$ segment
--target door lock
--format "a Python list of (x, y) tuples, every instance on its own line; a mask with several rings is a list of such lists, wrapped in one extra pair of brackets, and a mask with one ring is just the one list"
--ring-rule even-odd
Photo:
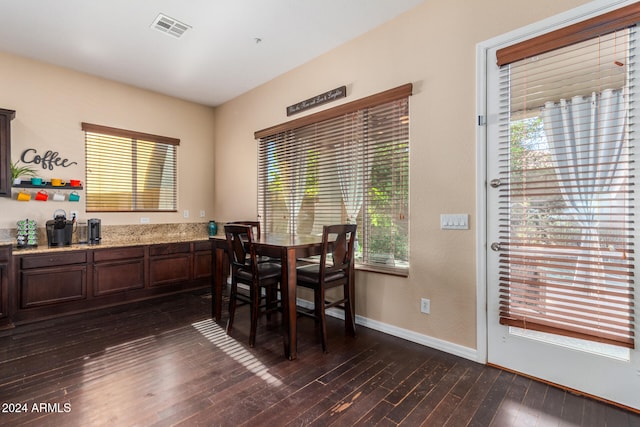
[(501, 244), (498, 242), (492, 242), (490, 246), (492, 250), (497, 252), (498, 251), (501, 249)]
[(498, 188), (501, 184), (501, 180), (499, 179), (494, 179), (490, 181), (490, 183), (491, 187), (496, 188)]

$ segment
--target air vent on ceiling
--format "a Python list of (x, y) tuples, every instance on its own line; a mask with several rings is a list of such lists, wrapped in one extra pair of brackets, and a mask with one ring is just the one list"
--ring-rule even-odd
[(187, 30), (192, 27), (175, 19), (162, 14), (159, 14), (151, 26), (153, 28), (164, 33), (172, 36), (176, 38), (180, 38)]

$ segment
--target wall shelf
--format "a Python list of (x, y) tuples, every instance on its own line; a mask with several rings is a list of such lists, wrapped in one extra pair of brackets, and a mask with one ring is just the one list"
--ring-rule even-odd
[(46, 189), (72, 190), (83, 190), (83, 186), (72, 186), (68, 183), (63, 186), (53, 186), (50, 182), (46, 182), (42, 185), (35, 185), (28, 182), (24, 182), (19, 184), (12, 184), (12, 187), (17, 188), (41, 189), (43, 188)]

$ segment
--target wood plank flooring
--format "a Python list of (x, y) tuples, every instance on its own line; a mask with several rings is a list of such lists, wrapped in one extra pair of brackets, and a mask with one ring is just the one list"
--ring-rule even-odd
[(255, 349), (248, 348), (248, 307), (239, 308), (232, 338), (224, 334), (223, 325), (210, 321), (210, 295), (192, 293), (21, 326), (0, 339), (0, 425), (61, 426), (360, 426), (370, 425), (391, 426), (640, 426), (639, 415), (510, 373), (482, 365), (359, 326), (357, 338), (344, 337), (342, 322), (330, 318), (329, 353), (323, 355), (313, 320), (300, 318), (298, 360), (284, 360), (278, 315), (270, 321), (261, 318)]

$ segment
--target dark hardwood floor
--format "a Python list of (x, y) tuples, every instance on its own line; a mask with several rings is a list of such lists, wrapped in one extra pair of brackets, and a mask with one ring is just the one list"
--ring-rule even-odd
[(232, 426), (245, 425), (288, 426), (417, 425), (443, 426), (640, 426), (640, 415), (581, 397), (514, 374), (479, 364), (361, 327), (356, 338), (343, 337), (342, 322), (330, 318), (329, 353), (323, 355), (312, 319), (300, 319), (298, 360), (284, 360), (277, 316), (269, 322), (262, 317), (255, 349), (248, 348), (248, 307), (239, 308), (232, 338), (226, 336), (222, 326), (210, 320), (210, 295), (192, 293), (21, 326), (0, 339), (0, 424), (44, 426)]

